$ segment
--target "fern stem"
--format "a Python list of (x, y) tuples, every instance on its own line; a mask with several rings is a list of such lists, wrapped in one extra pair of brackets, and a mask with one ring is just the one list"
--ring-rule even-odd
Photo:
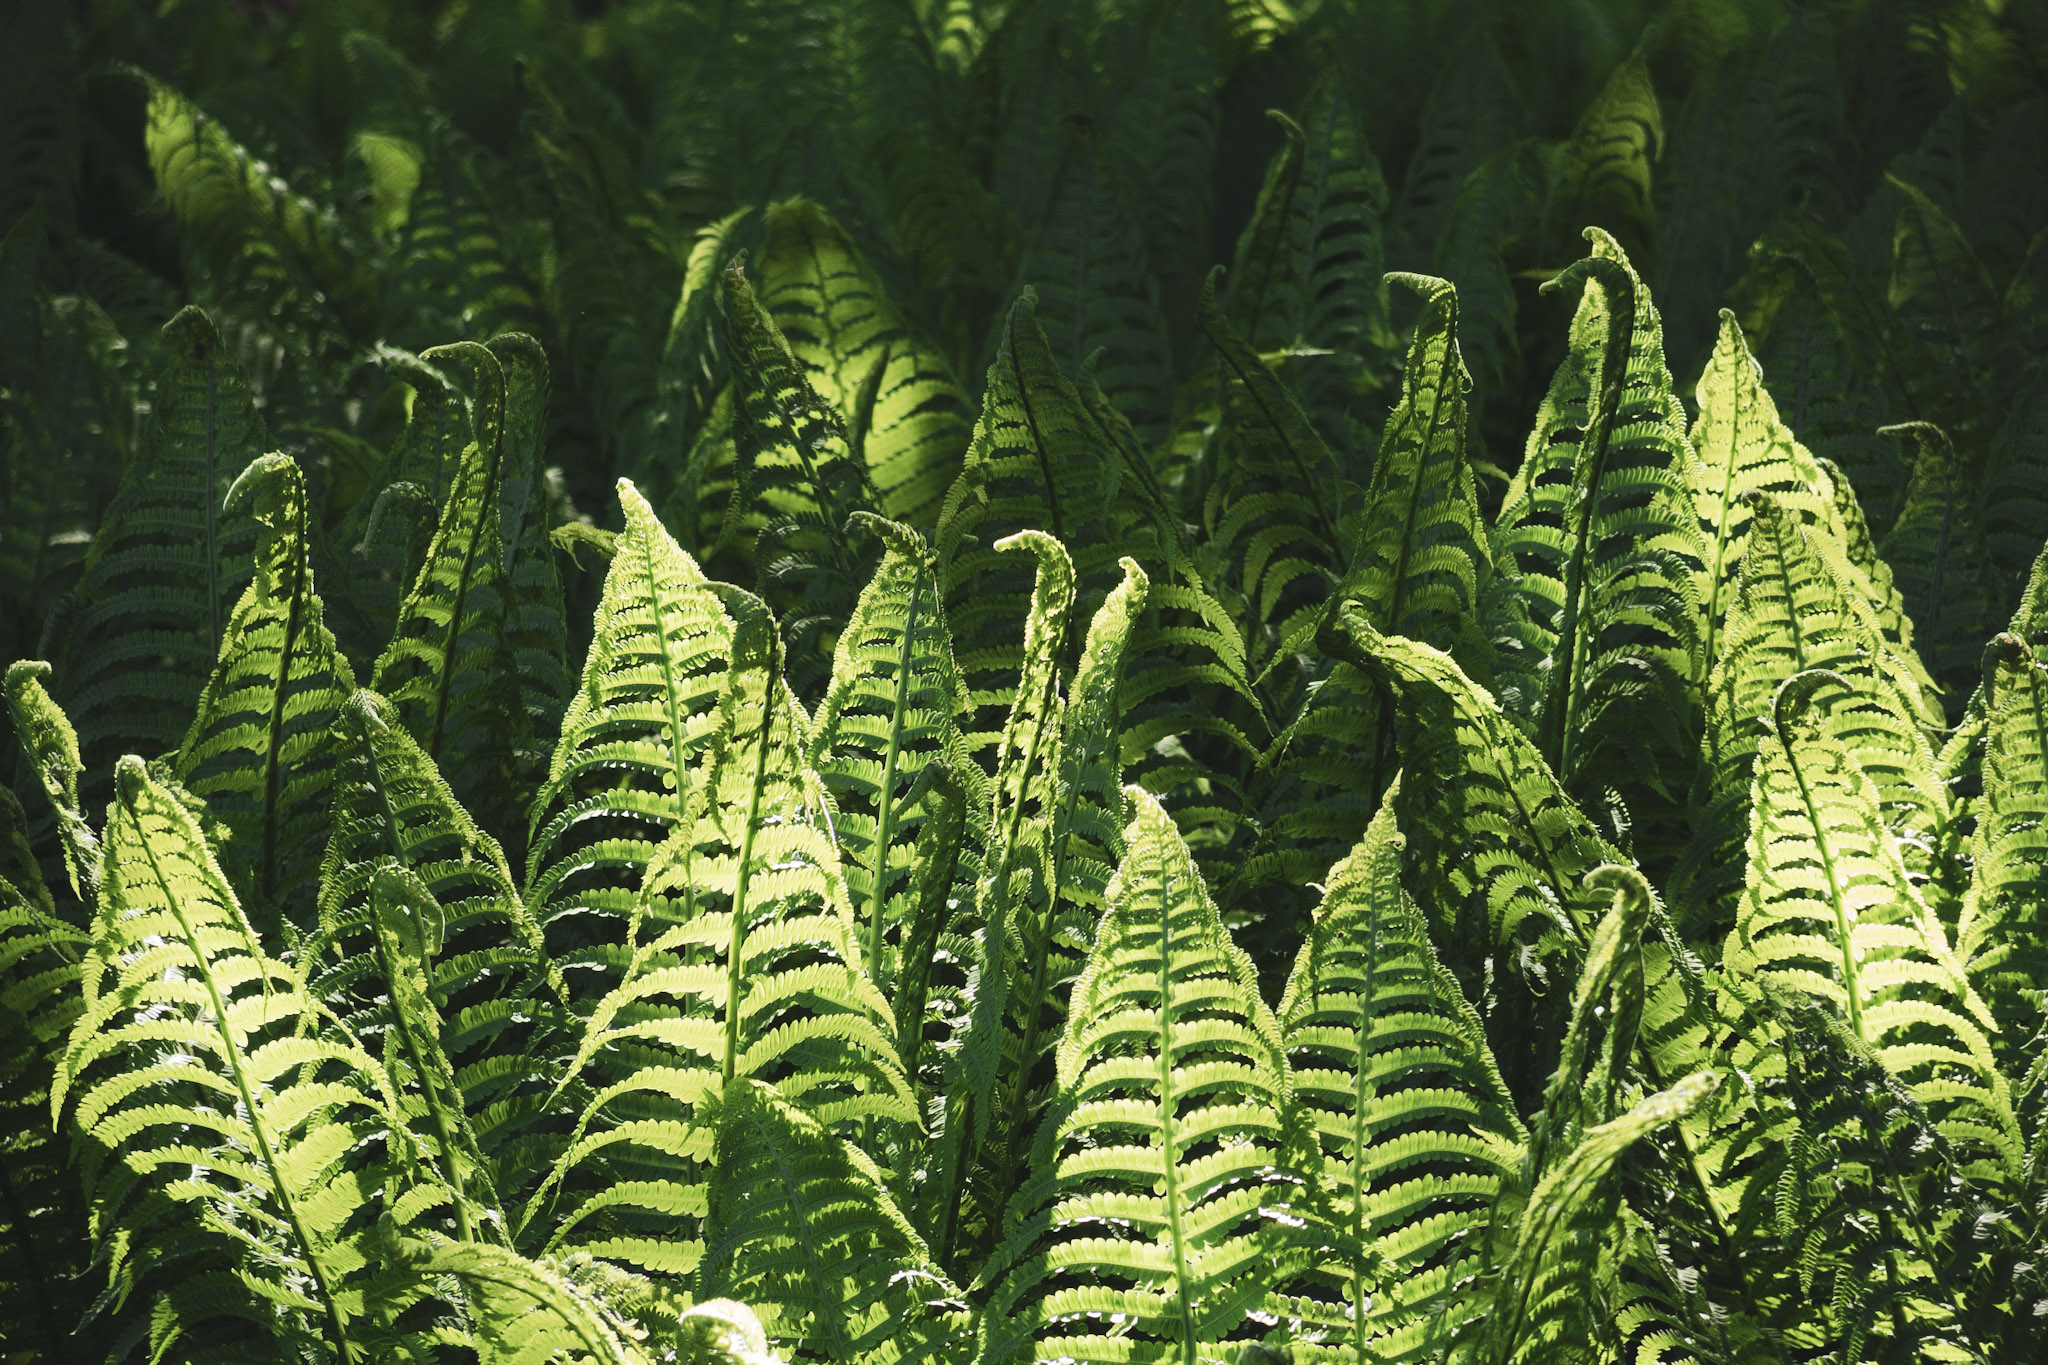
[(1191, 1277), (1181, 1210), (1176, 1127), (1177, 1099), (1174, 1083), (1174, 1031), (1170, 973), (1173, 960), (1172, 911), (1174, 900), (1173, 870), (1170, 865), (1161, 867), (1160, 909), (1161, 941), (1158, 957), (1160, 1008), (1160, 1031), (1158, 1051), (1164, 1198), (1174, 1259), (1181, 1322), (1184, 1365), (1197, 1365), (1196, 1332), (1191, 1301)]
[(894, 789), (900, 756), (905, 713), (909, 703), (909, 684), (912, 652), (921, 602), (922, 578), (914, 575), (898, 657), (891, 717), (879, 789), (872, 876), (871, 921), (869, 927), (869, 974), (879, 989), (888, 989), (883, 981), (883, 952), (885, 941), (886, 876), (888, 872), (890, 844), (895, 832), (896, 808)]
[(459, 1242), (468, 1243), (475, 1241), (466, 1194), (455, 1149), (455, 1142), (442, 1097), (436, 1093), (435, 1084), (439, 1077), (429, 1072), (408, 1012), (401, 1001), (396, 964), (388, 951), (382, 926), (377, 924), (375, 935), (377, 959), (391, 990), (390, 1000), (391, 1012), (403, 1046), (427, 1100), (427, 1108), (433, 1121), (445, 1175), (452, 1193)]
[[(735, 1078), (740, 1029), (740, 993), (743, 982), (743, 953), (746, 929), (745, 907), (752, 869), (754, 845), (766, 775), (775, 697), (781, 677), (775, 663), (777, 654), (772, 638), (764, 661), (764, 698), (760, 734), (742, 834), (731, 911), (731, 922), (726, 969), (726, 1017), (722, 1068), (722, 1093), (728, 1093)], [(764, 627), (772, 632), (772, 621)]]
[[(241, 1049), (228, 1023), (230, 1015), (200, 937), (183, 908), (182, 899), (162, 867), (150, 839), (137, 839), (166, 905), (176, 919), (210, 1003), (214, 1027), (224, 1043), (223, 1052), (263, 1164), (272, 1177), (272, 1183), (294, 1235), (305, 1255), (308, 1272), (318, 1289), (345, 1365), (352, 1365), (359, 1357), (348, 1336), (341, 1311), (318, 1254), (318, 1247), (305, 1222), (286, 1180), (249, 1079)], [(255, 961), (259, 977), (267, 983), (269, 967), (259, 954)], [(123, 803), (129, 806), (129, 813), (140, 828), (142, 815), (124, 795)]]

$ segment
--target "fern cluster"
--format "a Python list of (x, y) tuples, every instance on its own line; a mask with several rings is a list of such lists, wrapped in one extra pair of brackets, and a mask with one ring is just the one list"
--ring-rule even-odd
[(0, 1361), (829, 1365), (2008, 1362), (2048, 1353), (2048, 214), (2048, 22), (2019, 2), (1755, 0), (834, 0), (78, 5), (29, 0), (0, 11), (0, 610), (8, 781), (0, 789)]

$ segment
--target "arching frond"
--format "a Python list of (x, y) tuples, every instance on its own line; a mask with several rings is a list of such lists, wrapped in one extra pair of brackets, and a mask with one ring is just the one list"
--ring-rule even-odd
[(1997, 1026), (1965, 974), (1944, 929), (1909, 877), (1895, 837), (1884, 823), (1876, 786), (1847, 747), (1826, 732), (1827, 691), (1845, 684), (1817, 670), (1796, 675), (1778, 690), (1756, 768), (1747, 880), (1740, 914), (1723, 953), (1724, 971), (1815, 996), (1844, 1014), (1851, 1033), (1932, 1110), (1938, 1128), (1966, 1157), (1966, 1169), (1987, 1182), (2009, 1179), (2021, 1160), (2022, 1145), (2006, 1079), (1993, 1061), (1987, 1034)]
[(1258, 1340), (1269, 1296), (1310, 1260), (1316, 1233), (1303, 1221), (1310, 1199), (1296, 1184), (1317, 1174), (1315, 1143), (1296, 1111), (1278, 1024), (1258, 994), (1250, 963), (1229, 939), (1172, 820), (1149, 794), (1131, 788), (1135, 815), (1087, 970), (1077, 983), (1058, 1055), (1056, 1099), (1042, 1126), (1006, 1238), (983, 1274), (991, 1292), (982, 1327), (980, 1360), (1132, 1361), (1169, 1353), (1187, 1361), (1224, 1361), (1241, 1341)]
[(41, 786), (55, 818), (61, 852), (73, 896), (88, 902), (97, 895), (99, 872), (99, 838), (85, 818), (80, 804), (79, 779), (84, 770), (77, 735), (67, 715), (48, 694), (44, 680), (52, 674), (48, 663), (23, 660), (9, 664), (5, 680), (7, 703), (17, 743)]
[(52, 1110), (75, 1127), (88, 1190), (98, 1206), (94, 1233), (108, 1245), (117, 1293), (146, 1287), (153, 1300), (149, 1333), (156, 1353), (194, 1332), (230, 1348), (222, 1330), (313, 1345), (324, 1339), (345, 1359), (363, 1359), (371, 1304), (385, 1270), (366, 1254), (362, 1239), (378, 1216), (407, 1207), (406, 1190), (421, 1184), (379, 1064), (327, 1020), (284, 965), (265, 953), (196, 823), (179, 798), (130, 757), (122, 759), (106, 842), (106, 870), (86, 981), (86, 1009), (73, 1028), (51, 1098)]
[(1344, 1290), (1352, 1322), (1315, 1349), (1313, 1358), (1335, 1361), (1362, 1351), (1382, 1360), (1425, 1358), (1435, 1346), (1454, 1337), (1473, 1307), (1460, 1304), (1485, 1261), (1487, 1212), (1527, 1138), (1488, 1048), (1480, 1020), (1431, 948), (1422, 915), (1401, 884), (1402, 839), (1389, 804), (1375, 816), (1363, 842), (1329, 871), (1324, 899), (1293, 968), (1279, 1011), (1300, 1104), (1315, 1124), (1324, 1151), (1324, 1197), (1334, 1222), (1373, 1258), (1352, 1271)]
[(229, 865), (245, 871), (259, 921), (282, 917), (309, 924), (332, 770), (327, 734), (355, 683), (352, 671), (323, 621), (323, 606), (311, 579), (305, 481), (296, 462), (274, 453), (251, 463), (228, 493), (230, 511), (246, 492), (259, 529), (254, 576), (225, 625), (220, 657), (175, 761), (174, 773), (234, 835)]

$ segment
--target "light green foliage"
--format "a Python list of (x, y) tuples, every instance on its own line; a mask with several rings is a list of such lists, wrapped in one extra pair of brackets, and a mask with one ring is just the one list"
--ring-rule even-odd
[(234, 835), (233, 847), (258, 904), (309, 908), (325, 823), (330, 768), (325, 751), (340, 705), (355, 688), (352, 671), (324, 623), (322, 604), (311, 579), (304, 479), (296, 463), (276, 453), (253, 461), (228, 492), (227, 506), (250, 500), (258, 527), (254, 575), (224, 627), (220, 657), (174, 764), (178, 779), (205, 801)]
[(1343, 1295), (1349, 1323), (1317, 1350), (1314, 1359), (1346, 1359), (1359, 1349), (1386, 1360), (1425, 1358), (1449, 1339), (1472, 1308), (1456, 1306), (1483, 1263), (1486, 1217), (1526, 1138), (1484, 1038), (1481, 1022), (1433, 951), (1421, 912), (1401, 883), (1402, 840), (1391, 805), (1383, 807), (1360, 846), (1336, 866), (1279, 1008), (1300, 1104), (1313, 1121), (1324, 1153), (1326, 1199), (1332, 1220), (1372, 1258), (1349, 1272)]
[(983, 1275), (992, 1285), (979, 1357), (986, 1362), (1069, 1357), (1114, 1361), (1145, 1359), (1166, 1350), (1188, 1362), (1229, 1359), (1231, 1340), (1257, 1334), (1252, 1317), (1278, 1285), (1305, 1268), (1316, 1235), (1301, 1222), (1310, 1200), (1301, 1182), (1318, 1174), (1315, 1148), (1296, 1112), (1278, 1022), (1258, 996), (1249, 961), (1229, 942), (1197, 870), (1163, 808), (1133, 788), (1134, 821), (1086, 971), (1077, 983), (1057, 1057), (1058, 1102), (1041, 1128), (1011, 1227)]

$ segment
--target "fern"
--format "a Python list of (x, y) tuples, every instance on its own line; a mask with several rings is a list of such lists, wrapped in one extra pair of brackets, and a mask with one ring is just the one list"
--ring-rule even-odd
[(266, 955), (196, 823), (177, 797), (131, 757), (121, 761), (106, 842), (106, 871), (85, 982), (86, 1009), (74, 1026), (51, 1095), (52, 1110), (76, 1126), (87, 1191), (98, 1203), (93, 1234), (106, 1246), (120, 1299), (143, 1289), (152, 1305), (149, 1332), (154, 1355), (188, 1336), (216, 1351), (244, 1350), (275, 1332), (306, 1349), (324, 1337), (343, 1359), (365, 1358), (372, 1317), (396, 1288), (360, 1245), (370, 1223), (416, 1182), (391, 1093), (376, 1061), (330, 1023), (284, 965)]
[(850, 456), (867, 470), (878, 500), (876, 510), (918, 527), (932, 525), (971, 433), (966, 398), (938, 355), (922, 342), (891, 303), (880, 278), (820, 206), (798, 199), (771, 207), (766, 216), (766, 238), (759, 257), (762, 302), (816, 390), (837, 412), (848, 434)]
[(1257, 1340), (1268, 1293), (1307, 1266), (1316, 1234), (1301, 1219), (1307, 1203), (1297, 1184), (1318, 1174), (1315, 1145), (1296, 1113), (1278, 1024), (1257, 993), (1250, 962), (1230, 943), (1191, 859), (1163, 808), (1139, 789), (1130, 789), (1135, 812), (1106, 914), (1075, 992), (1058, 1053), (1056, 1102), (1042, 1124), (1008, 1233), (982, 1275), (990, 1290), (979, 1351), (982, 1361), (1070, 1357), (1120, 1361), (1173, 1352), (1188, 1361), (1224, 1359), (1231, 1342)]
[(1327, 1200), (1337, 1226), (1374, 1258), (1351, 1275), (1345, 1296), (1350, 1326), (1314, 1354), (1333, 1359), (1356, 1350), (1378, 1359), (1422, 1358), (1459, 1328), (1457, 1304), (1484, 1260), (1487, 1211), (1527, 1139), (1484, 1039), (1480, 1021), (1432, 950), (1420, 910), (1401, 885), (1402, 839), (1389, 804), (1375, 816), (1363, 842), (1330, 871), (1322, 904), (1293, 969), (1279, 1010), (1300, 1103), (1316, 1125), (1323, 1149)]
[(5, 682), (8, 709), (17, 739), (52, 811), (67, 879), (74, 897), (89, 903), (97, 895), (100, 872), (99, 837), (85, 818), (80, 802), (79, 783), (84, 769), (77, 735), (66, 713), (51, 699), (44, 682), (50, 675), (49, 665), (38, 661), (18, 661), (8, 666)]
[(1826, 733), (1824, 690), (1840, 681), (1817, 671), (1788, 679), (1773, 701), (1770, 733), (1759, 748), (1744, 904), (1723, 954), (1725, 969), (1818, 996), (1845, 1014), (1849, 1031), (1933, 1111), (1938, 1129), (1964, 1153), (1964, 1169), (1994, 1183), (2015, 1173), (2023, 1150), (2007, 1082), (1993, 1061), (1987, 1034), (1997, 1026), (1966, 977), (1943, 928), (1911, 880), (1879, 809), (1877, 788), (1849, 750)]
[(1545, 758), (1569, 789), (1591, 796), (1607, 786), (1627, 790), (1649, 816), (1688, 780), (1698, 714), (1690, 692), (1699, 670), (1699, 613), (1693, 574), (1702, 557), (1697, 523), (1685, 482), (1692, 456), (1663, 357), (1659, 318), (1647, 292), (1611, 237), (1589, 228), (1593, 252), (1549, 287), (1587, 282), (1572, 327), (1571, 351), (1550, 384), (1521, 468), (1507, 491), (1495, 529), (1494, 558), (1512, 589), (1494, 623), (1503, 695), (1531, 724)]
[(246, 488), (259, 526), (255, 576), (225, 626), (221, 656), (175, 762), (175, 773), (233, 833), (234, 862), (247, 862), (251, 898), (265, 916), (310, 905), (330, 774), (326, 734), (355, 683), (351, 669), (325, 626), (309, 565), (306, 497), (302, 473), (290, 459), (273, 453), (250, 464), (226, 498), (231, 510)]
[(477, 388), (473, 433), (449, 482), (437, 528), (415, 582), (401, 604), (391, 641), (377, 660), (370, 685), (390, 700), (426, 753), (450, 769), (454, 787), (474, 800), (483, 800), (513, 775), (525, 717), (512, 671), (500, 490), (505, 414), (504, 370), (494, 353), (472, 342), (430, 351), (423, 359), (470, 367)]
[(158, 379), (141, 459), (106, 514), (87, 557), (57, 672), (90, 771), (105, 771), (116, 754), (128, 749), (168, 750), (177, 744), (222, 645), (234, 601), (251, 572), (251, 534), (224, 519), (224, 494), (264, 446), (262, 422), (248, 389), (212, 322), (196, 308), (187, 308), (166, 327), (162, 343), (167, 362)]

